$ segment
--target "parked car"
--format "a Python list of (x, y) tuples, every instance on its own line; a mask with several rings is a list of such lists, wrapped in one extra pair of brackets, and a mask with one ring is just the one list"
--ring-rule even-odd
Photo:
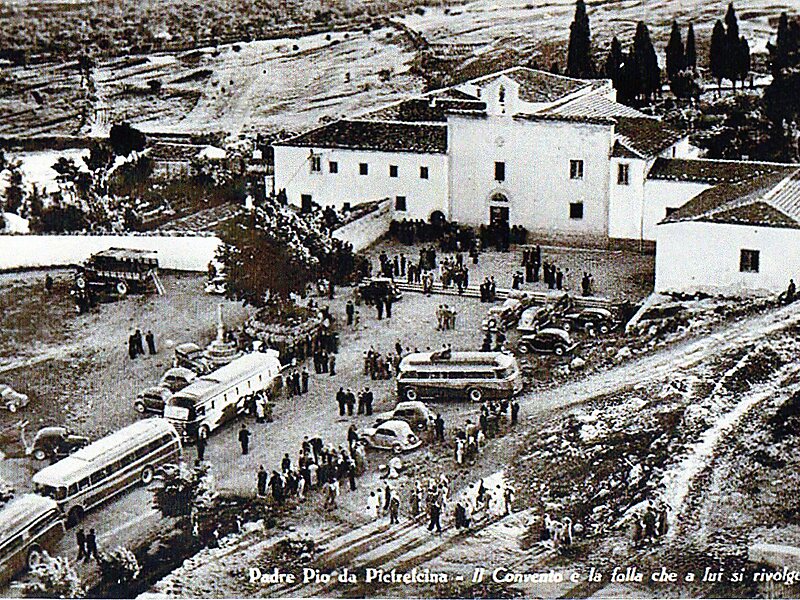
[(202, 375), (210, 372), (211, 368), (209, 363), (205, 357), (204, 349), (192, 342), (185, 342), (176, 346), (174, 352), (173, 367), (181, 367), (189, 369), (199, 375)]
[(482, 323), (482, 331), (495, 332), (499, 330), (505, 330), (515, 325), (519, 320), (525, 308), (525, 306), (521, 300), (516, 298), (508, 298), (499, 306), (494, 306), (490, 308)]
[(40, 461), (47, 458), (54, 459), (60, 459), (88, 445), (90, 440), (87, 437), (74, 434), (68, 429), (62, 426), (52, 426), (40, 429), (35, 435), (32, 446), (26, 449), (27, 454), (32, 455), (35, 459)]
[(174, 367), (167, 370), (162, 376), (158, 386), (166, 388), (171, 392), (174, 393), (179, 391), (191, 384), (197, 377), (197, 374), (193, 371), (184, 367)]
[(375, 277), (361, 284), (357, 290), (362, 300), (369, 305), (373, 304), (376, 298), (381, 297), (391, 297), (393, 302), (402, 299), (402, 293), (398, 290), (394, 281), (389, 278), (379, 277)]
[(517, 348), (520, 353), (525, 354), (531, 352), (545, 354), (551, 353), (558, 356), (562, 356), (572, 351), (577, 345), (570, 337), (569, 333), (562, 329), (554, 328), (545, 328), (534, 334), (526, 335), (522, 336), (518, 343)]
[(376, 427), (387, 421), (394, 420), (400, 420), (405, 421), (410, 424), (413, 429), (425, 429), (429, 422), (430, 418), (434, 416), (428, 407), (423, 402), (417, 401), (402, 401), (397, 404), (393, 410), (377, 414)]
[(389, 449), (396, 453), (413, 450), (420, 446), (422, 442), (413, 432), (410, 426), (406, 421), (400, 420), (390, 420), (380, 424), (378, 427), (365, 429), (362, 434), (362, 438), (368, 446), (378, 449)]
[(150, 412), (156, 413), (163, 416), (164, 407), (173, 394), (168, 388), (160, 386), (153, 386), (147, 388), (138, 394), (134, 403), (134, 408), (138, 413), (143, 414)]
[(28, 395), (16, 391), (10, 386), (6, 384), (0, 384), (0, 407), (4, 408), (14, 414), (18, 409), (23, 408), (28, 405), (29, 401)]
[(521, 334), (532, 334), (542, 329), (553, 325), (555, 318), (555, 310), (550, 306), (543, 306), (539, 307), (532, 307), (525, 310), (520, 318), (517, 329)]
[(579, 330), (594, 331), (605, 334), (614, 329), (619, 323), (614, 319), (613, 315), (609, 310), (601, 308), (585, 308), (579, 311), (567, 312), (562, 319), (562, 328), (566, 331)]

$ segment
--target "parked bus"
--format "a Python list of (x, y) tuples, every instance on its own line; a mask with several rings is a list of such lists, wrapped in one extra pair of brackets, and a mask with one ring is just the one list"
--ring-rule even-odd
[(26, 568), (34, 567), (40, 563), (43, 552), (52, 553), (54, 549), (65, 533), (64, 520), (56, 502), (52, 499), (33, 494), (28, 494), (12, 500), (0, 510), (0, 586), (4, 586), (15, 576)]
[(67, 517), (67, 524), (71, 526), (79, 521), (85, 512), (138, 483), (150, 484), (159, 466), (170, 463), (178, 463), (181, 455), (181, 443), (177, 432), (171, 423), (162, 418), (151, 418), (136, 422), (93, 443), (56, 463), (45, 468), (35, 474), (33, 480), (36, 492), (54, 499)]
[(247, 354), (208, 374), (197, 378), (193, 383), (173, 395), (168, 401), (164, 411), (164, 416), (169, 419), (180, 433), (184, 440), (195, 440), (199, 434), (205, 437), (225, 423), (235, 418), (246, 410), (247, 399), (257, 392), (266, 391), (271, 392), (280, 373), (281, 367), (277, 350)]
[(513, 356), (497, 352), (434, 352), (432, 353), (415, 353), (404, 357), (400, 364), (397, 379), (397, 387), (398, 397), (403, 400), (434, 399), (468, 399), (474, 402), (490, 399), (510, 398), (521, 391), (523, 387), (521, 373), (516, 360)]

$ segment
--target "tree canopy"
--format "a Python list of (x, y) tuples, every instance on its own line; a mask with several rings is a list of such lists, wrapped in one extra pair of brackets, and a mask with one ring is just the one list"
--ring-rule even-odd
[(666, 70), (669, 81), (672, 81), (678, 73), (686, 68), (686, 59), (684, 47), (679, 25), (677, 21), (673, 21), (670, 37), (666, 50)]

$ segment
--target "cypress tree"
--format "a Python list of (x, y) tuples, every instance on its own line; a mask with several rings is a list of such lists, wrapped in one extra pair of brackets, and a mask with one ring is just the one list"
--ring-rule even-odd
[(776, 46), (774, 51), (773, 64), (773, 69), (782, 69), (788, 66), (789, 47), (790, 43), (788, 17), (787, 12), (782, 12), (780, 16), (777, 32)]
[(681, 36), (680, 30), (677, 21), (673, 21), (671, 33), (666, 50), (666, 69), (668, 78), (671, 82), (678, 73), (686, 68), (686, 60), (683, 42)]
[(725, 48), (723, 65), (724, 77), (730, 79), (735, 90), (735, 83), (741, 70), (740, 59), (740, 40), (738, 22), (733, 4), (729, 3), (725, 18), (726, 31), (725, 38)]
[(738, 76), (742, 82), (742, 86), (744, 89), (745, 82), (749, 74), (751, 65), (750, 48), (747, 39), (741, 35), (736, 53), (737, 57), (736, 63), (738, 68)]
[(656, 93), (660, 91), (660, 70), (657, 59), (656, 53), (649, 35), (649, 31), (647, 27), (643, 22), (638, 22), (633, 45), (633, 58), (635, 65), (636, 75), (639, 81), (640, 93), (644, 98), (649, 100)]
[(697, 62), (695, 36), (692, 22), (688, 27), (685, 53), (686, 67), (696, 72)]
[(721, 89), (721, 81), (726, 75), (725, 61), (726, 43), (725, 29), (721, 21), (717, 20), (714, 26), (712, 33), (709, 56), (710, 71), (713, 77), (717, 80), (719, 89)]
[(587, 78), (595, 75), (591, 57), (591, 37), (589, 21), (584, 0), (577, 0), (574, 19), (570, 26), (570, 32), (567, 62), (567, 75), (578, 78)]
[(604, 67), (605, 76), (613, 81), (617, 78), (621, 64), (622, 64), (624, 57), (621, 44), (615, 35), (612, 40), (607, 58)]

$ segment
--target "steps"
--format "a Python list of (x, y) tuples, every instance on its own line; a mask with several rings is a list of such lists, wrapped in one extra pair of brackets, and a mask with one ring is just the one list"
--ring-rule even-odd
[[(514, 293), (523, 293), (533, 299), (535, 303), (541, 305), (554, 303), (562, 297), (567, 292), (555, 290), (522, 290), (518, 291), (505, 288), (496, 288), (496, 296), (497, 300), (504, 300)], [(441, 283), (435, 282), (432, 288), (432, 293), (438, 295), (457, 296), (480, 299), (480, 288), (476, 286), (467, 286), (460, 295), (456, 286), (445, 288)], [(610, 309), (612, 304), (609, 298), (594, 296), (577, 296), (570, 296), (577, 308), (601, 308)], [(399, 280), (395, 280), (396, 287), (403, 292), (423, 293), (423, 284), (409, 283)]]

